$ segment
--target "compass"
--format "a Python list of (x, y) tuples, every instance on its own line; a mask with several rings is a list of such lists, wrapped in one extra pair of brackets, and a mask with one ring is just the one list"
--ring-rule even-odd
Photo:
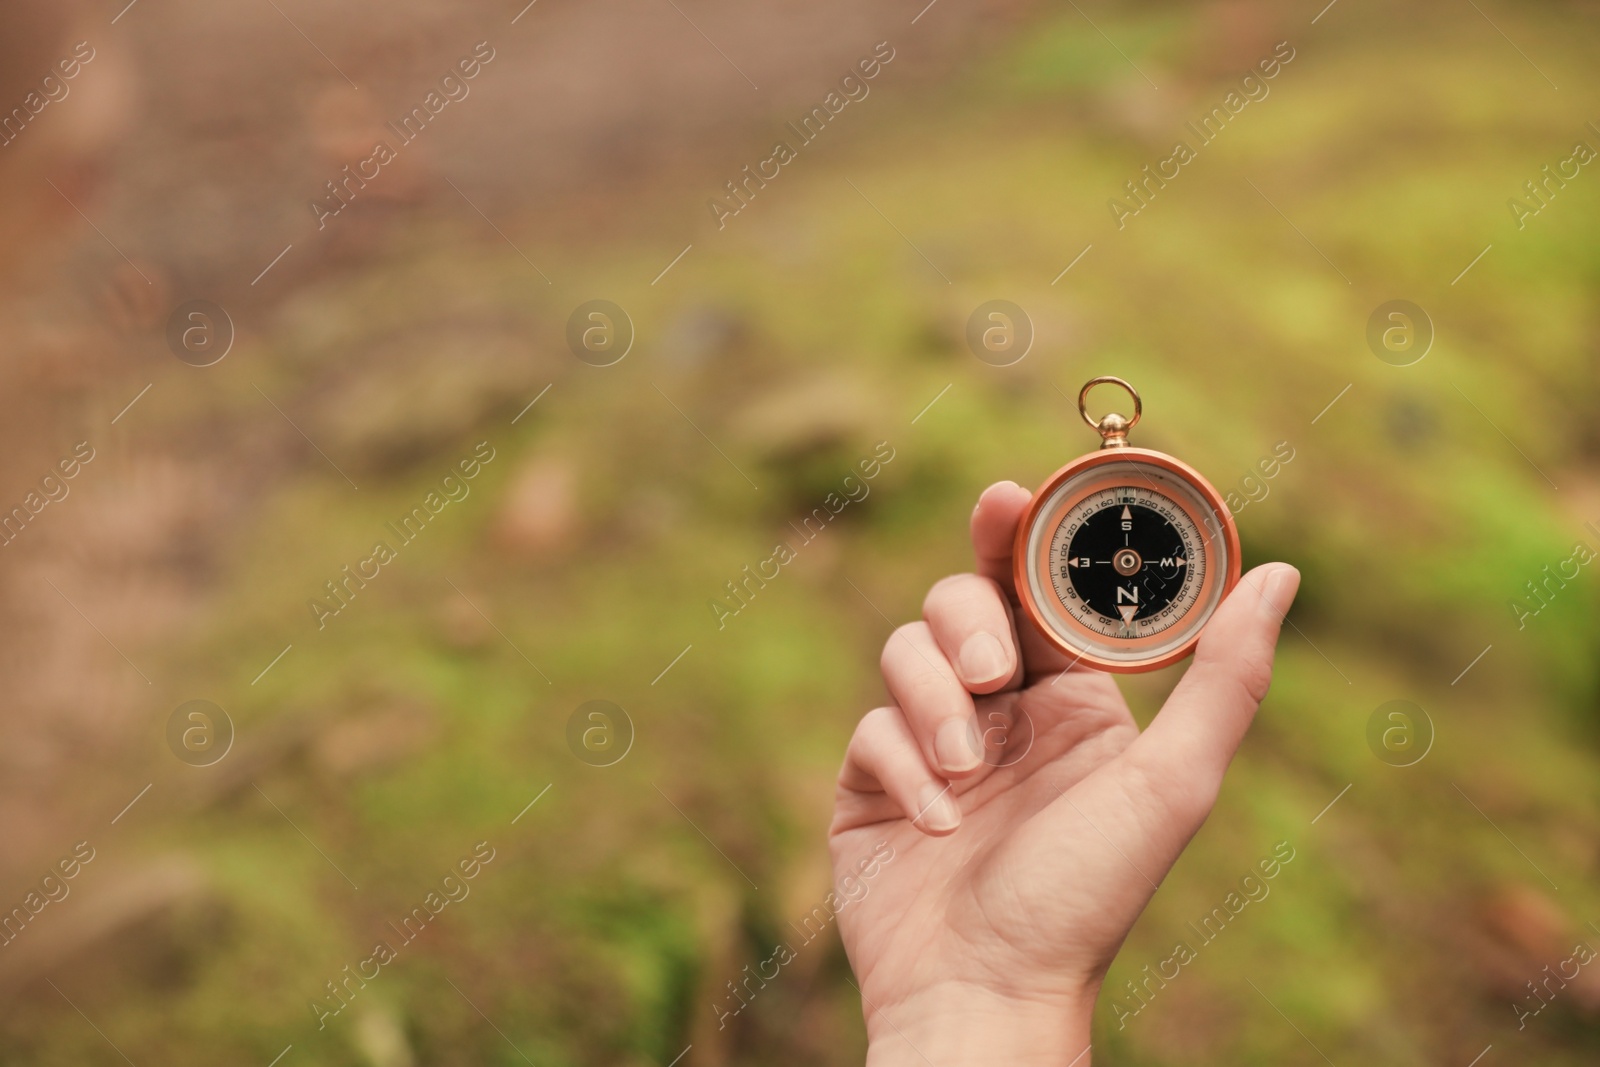
[[(1078, 404), (1081, 416), (1102, 435), (1101, 450), (1076, 458), (1049, 478), (1034, 496), (1020, 523), (1014, 553), (1015, 583), (1023, 612), (1046, 640), (1074, 661), (1112, 672), (1132, 673), (1158, 669), (1191, 654), (1207, 621), (1240, 577), (1240, 548), (1236, 525), (1222, 497), (1200, 473), (1169, 454), (1128, 445), (1128, 434), (1142, 417), (1142, 400), (1131, 385), (1118, 377), (1094, 377), (1080, 392)], [(1096, 420), (1086, 410), (1090, 390), (1101, 384), (1120, 386), (1134, 400), (1132, 419), (1113, 412)]]

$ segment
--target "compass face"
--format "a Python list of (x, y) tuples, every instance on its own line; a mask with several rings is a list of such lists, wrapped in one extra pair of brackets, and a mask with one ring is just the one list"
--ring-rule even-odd
[(1080, 623), (1105, 637), (1132, 638), (1162, 632), (1178, 622), (1196, 603), (1206, 568), (1201, 532), (1192, 519), (1170, 499), (1149, 488), (1129, 485), (1103, 489), (1071, 506), (1050, 538), (1051, 587), (1067, 612)]
[(1055, 645), (1093, 665), (1113, 670), (1149, 670), (1187, 654), (1237, 573), (1237, 539), (1225, 507), (1200, 476), (1160, 453), (1128, 454), (1132, 449), (1116, 454), (1095, 454), (1063, 470), (1040, 492), (1018, 544), (1026, 559), (1018, 564), (1019, 594), (1026, 578), (1025, 607)]

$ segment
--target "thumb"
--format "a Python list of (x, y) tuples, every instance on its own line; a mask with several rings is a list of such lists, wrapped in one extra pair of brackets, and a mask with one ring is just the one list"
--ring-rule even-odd
[(1127, 751), (1128, 758), (1151, 773), (1151, 780), (1183, 808), (1198, 807), (1196, 825), (1205, 818), (1220, 786), (1221, 780), (1270, 685), (1275, 647), (1284, 617), (1298, 589), (1301, 575), (1292, 565), (1271, 562), (1248, 572), (1219, 608), (1204, 630), (1194, 661), (1152, 723)]

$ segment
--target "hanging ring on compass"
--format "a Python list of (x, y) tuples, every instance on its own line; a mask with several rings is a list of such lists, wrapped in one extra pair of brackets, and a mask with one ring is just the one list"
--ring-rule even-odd
[(1088, 395), (1095, 386), (1103, 384), (1112, 384), (1120, 387), (1128, 393), (1134, 404), (1134, 413), (1120, 429), (1124, 435), (1137, 424), (1142, 416), (1142, 403), (1139, 394), (1131, 384), (1117, 376), (1100, 376), (1092, 379), (1083, 386), (1078, 397), (1078, 406), (1081, 416), (1089, 425), (1097, 430), (1103, 430), (1103, 419), (1097, 419), (1087, 413), (1086, 404)]

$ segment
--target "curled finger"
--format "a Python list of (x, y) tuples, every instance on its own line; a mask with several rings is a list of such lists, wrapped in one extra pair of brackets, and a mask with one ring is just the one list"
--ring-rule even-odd
[[(961, 823), (961, 810), (950, 783), (932, 773), (899, 707), (878, 707), (862, 719), (851, 741), (839, 780), (841, 792), (855, 795), (857, 817), (861, 825), (874, 820), (860, 817), (860, 812), (872, 809), (873, 794), (884, 794), (896, 812), (929, 836), (943, 836), (954, 832)], [(840, 817), (848, 819), (845, 802), (840, 803)]]

